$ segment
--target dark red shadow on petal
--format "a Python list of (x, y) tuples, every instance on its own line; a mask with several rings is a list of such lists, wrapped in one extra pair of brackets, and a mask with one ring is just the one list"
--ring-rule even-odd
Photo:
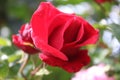
[(52, 66), (60, 67), (69, 72), (76, 72), (80, 70), (83, 66), (87, 65), (90, 61), (90, 59), (87, 53), (87, 50), (83, 50), (79, 51), (79, 52), (74, 59), (66, 61), (64, 61), (55, 57), (44, 54), (46, 53), (41, 53), (40, 55), (40, 59), (44, 61), (46, 63)]

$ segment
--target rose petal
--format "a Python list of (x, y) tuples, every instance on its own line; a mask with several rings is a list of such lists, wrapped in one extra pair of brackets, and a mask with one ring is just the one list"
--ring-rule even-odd
[(99, 35), (99, 31), (93, 28), (91, 25), (86, 22), (83, 24), (85, 26), (84, 30), (84, 34), (80, 41), (77, 42), (78, 45), (75, 45), (79, 47), (80, 46), (84, 46), (88, 44), (94, 44), (98, 41)]
[(36, 38), (35, 37), (36, 41), (34, 41), (34, 44), (39, 48), (41, 48), (39, 49), (43, 52), (51, 53), (49, 54), (60, 59), (67, 61), (68, 59), (63, 53), (51, 46), (47, 44), (46, 44), (39, 40), (39, 37), (38, 39)]
[(80, 17), (77, 19), (79, 19), (78, 22), (79, 20), (81, 25), (80, 26), (79, 32), (75, 41), (71, 43), (65, 44), (65, 47), (70, 46), (79, 47), (84, 46), (88, 44), (95, 44), (97, 41), (99, 37), (98, 33), (99, 35), (99, 31), (95, 29), (88, 23)]
[[(40, 51), (35, 48), (33, 47), (35, 46), (26, 45), (23, 43), (27, 43), (23, 41), (21, 36), (15, 35), (13, 35), (12, 38), (13, 43), (19, 48), (23, 50), (25, 52), (29, 54), (34, 54), (39, 52)], [(30, 42), (29, 44), (31, 44)]]
[(41, 53), (40, 55), (40, 59), (41, 59), (48, 64), (52, 66), (55, 66), (60, 67), (64, 69), (69, 72), (76, 72), (80, 70), (83, 66), (88, 64), (90, 61), (90, 59), (88, 55), (87, 54), (87, 50), (82, 50), (80, 51), (79, 51), (78, 55), (76, 57), (75, 56), (73, 60), (65, 61), (59, 59), (52, 56), (46, 55), (45, 53)]
[(33, 28), (32, 37), (33, 41), (37, 48), (41, 49), (41, 50), (46, 52), (50, 52), (51, 54), (52, 55), (59, 58), (63, 60), (67, 60), (67, 58), (63, 53), (56, 49), (48, 45), (48, 32), (49, 26), (48, 28), (49, 23), (53, 18), (56, 14), (60, 13), (53, 5), (48, 2), (42, 2), (36, 11), (33, 15), (31, 20), (32, 30)]
[(24, 41), (28, 42), (33, 43), (31, 36), (31, 29), (29, 28), (31, 28), (29, 24), (27, 23), (28, 24), (23, 24), (20, 29), (19, 32), (20, 35)]
[(50, 30), (49, 37), (49, 45), (50, 45), (55, 48), (60, 49), (62, 48), (64, 40), (64, 33), (66, 29), (70, 26), (73, 21), (73, 16), (71, 16), (64, 14), (60, 14), (54, 18), (50, 26), (51, 26), (49, 30)]
[(69, 26), (66, 30), (64, 34), (64, 41), (65, 39), (64, 43), (67, 44), (65, 43), (70, 43), (76, 41), (77, 35), (80, 28), (80, 24), (78, 20), (77, 21), (77, 17), (74, 16), (72, 19), (73, 19), (72, 22), (69, 22)]
[(96, 3), (101, 4), (107, 2), (111, 2), (115, 0), (94, 0)]
[(48, 43), (48, 26), (47, 26), (52, 18), (57, 14), (60, 12), (53, 6), (53, 5), (48, 2), (42, 2), (38, 8), (33, 15), (31, 19), (31, 23), (32, 27), (34, 33), (33, 34), (38, 36), (35, 37), (39, 37), (39, 40), (40, 38), (42, 42), (47, 43)]

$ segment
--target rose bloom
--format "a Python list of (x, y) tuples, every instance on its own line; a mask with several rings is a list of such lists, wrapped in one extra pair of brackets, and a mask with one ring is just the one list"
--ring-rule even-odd
[(87, 50), (79, 49), (82, 47), (89, 44), (95, 44), (98, 39), (98, 30), (94, 29), (89, 23), (82, 18), (73, 14), (69, 14), (61, 12), (54, 7), (51, 3), (47, 2), (42, 2), (32, 16), (30, 23), (32, 30), (32, 39), (34, 43), (35, 46), (39, 49), (40, 49), (41, 53), (39, 54), (39, 58), (47, 64), (51, 65), (52, 66), (60, 67), (69, 72), (75, 72), (79, 71), (82, 67), (86, 65), (90, 62), (90, 57), (88, 56), (88, 52)]
[(75, 76), (70, 80), (115, 80), (114, 77), (109, 77), (105, 72), (105, 65), (101, 64), (98, 64), (100, 65), (90, 67), (90, 68), (82, 70), (76, 73)]
[(39, 52), (39, 50), (34, 47), (33, 41), (31, 37), (31, 28), (29, 24), (24, 24), (23, 26), (22, 24), (20, 31), (19, 29), (19, 34), (15, 35), (12, 36), (12, 40), (15, 45), (19, 48), (23, 50), (25, 52), (29, 54), (34, 54)]
[(114, 0), (95, 0), (96, 3), (101, 4), (107, 2), (112, 2)]

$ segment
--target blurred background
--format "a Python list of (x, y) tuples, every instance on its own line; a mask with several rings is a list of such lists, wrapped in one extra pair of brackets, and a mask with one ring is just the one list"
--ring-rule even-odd
[[(82, 70), (86, 70), (94, 66), (97, 66), (101, 64), (104, 64), (104, 68), (102, 68), (105, 76), (115, 78), (113, 79), (103, 79), (106, 80), (120, 80), (120, 30), (120, 0), (106, 0), (106, 2), (99, 3), (94, 0), (0, 0), (0, 80), (24, 80), (20, 74), (18, 72), (21, 65), (21, 64), (20, 60), (24, 53), (24, 52), (17, 48), (12, 44), (11, 38), (12, 34), (16, 34), (20, 28), (22, 24), (29, 22), (31, 17), (33, 13), (37, 8), (41, 1), (48, 1), (52, 3), (54, 5), (61, 11), (67, 13), (74, 13), (79, 16), (81, 16), (85, 19), (92, 25), (100, 31), (100, 37), (98, 43), (95, 45), (90, 45), (85, 47), (89, 50), (89, 54), (91, 58), (91, 63), (86, 67)], [(32, 61), (30, 60), (24, 70), (25, 75), (28, 77), (28, 80), (97, 80), (99, 79), (83, 79), (77, 78), (76, 72), (76, 74), (68, 73), (63, 70), (59, 68), (51, 67), (50, 66), (45, 70), (41, 72), (36, 76), (31, 76), (30, 73), (32, 69), (33, 65)], [(40, 60), (36, 60), (35, 63), (37, 65), (42, 62)], [(35, 59), (36, 55), (32, 57)], [(103, 80), (102, 77), (100, 80)], [(80, 76), (81, 74), (77, 75)], [(94, 76), (94, 75), (95, 74), (91, 75)], [(86, 77), (88, 76), (87, 74)]]

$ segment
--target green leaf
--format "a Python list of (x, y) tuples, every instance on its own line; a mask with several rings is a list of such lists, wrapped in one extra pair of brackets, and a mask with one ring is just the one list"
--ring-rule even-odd
[(0, 63), (0, 79), (3, 79), (8, 75), (9, 71), (8, 61), (3, 61), (1, 62)]
[(0, 46), (10, 46), (11, 44), (10, 40), (0, 37)]
[(15, 46), (6, 46), (1, 48), (1, 52), (5, 54), (10, 55), (15, 53), (17, 49)]
[(116, 24), (111, 24), (111, 26), (110, 24), (108, 28), (119, 41), (120, 43), (120, 25)]
[(71, 74), (60, 68), (54, 67), (50, 67), (49, 65), (48, 69), (50, 72), (50, 74), (48, 75), (44, 75), (42, 80), (50, 80), (48, 79), (55, 80), (70, 80), (73, 74)]
[(10, 56), (9, 56), (8, 60), (9, 62), (13, 62), (20, 59), (21, 56), (19, 55), (14, 54)]
[(60, 1), (56, 0), (53, 0), (53, 3), (55, 3), (55, 5), (59, 5), (72, 4), (79, 4), (81, 2), (92, 2), (92, 0), (58, 0)]
[[(18, 78), (18, 73), (20, 66), (20, 64), (13, 64), (13, 66), (9, 68), (9, 73), (8, 77), (10, 78), (14, 78), (16, 75)], [(20, 79), (16, 79), (14, 80), (18, 80)]]

